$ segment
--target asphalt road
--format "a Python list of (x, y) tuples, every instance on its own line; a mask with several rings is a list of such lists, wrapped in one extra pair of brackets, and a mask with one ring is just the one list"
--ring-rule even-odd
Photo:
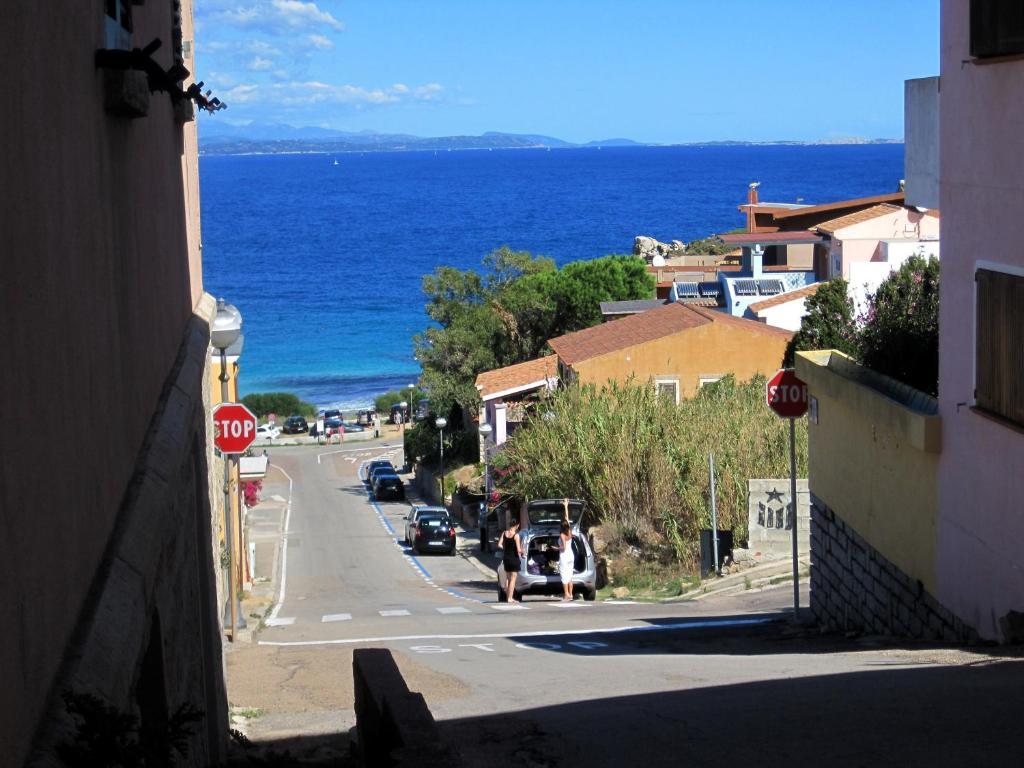
[(401, 464), (398, 448), (319, 448), (275, 449), (271, 460), (283, 478), (264, 487), (288, 500), (282, 597), (254, 645), (229, 659), (233, 703), (259, 707), (266, 717), (253, 731), (272, 737), (305, 732), (346, 732), (351, 726), (351, 650), (358, 647), (390, 647), (412, 689), (421, 691), (442, 728), (472, 765), (511, 760), (526, 765), (677, 765), (681, 760), (706, 766), (741, 757), (775, 764), (891, 765), (968, 765), (1024, 754), (1014, 739), (1014, 712), (1024, 711), (1024, 664), (983, 655), (922, 646), (886, 647), (874, 639), (822, 638), (789, 625), (791, 587), (686, 603), (562, 603), (553, 598), (528, 597), (521, 607), (497, 603), (495, 581), (464, 556), (414, 556), (400, 543), (407, 504), (371, 502), (357, 472), (362, 461), (386, 455)]

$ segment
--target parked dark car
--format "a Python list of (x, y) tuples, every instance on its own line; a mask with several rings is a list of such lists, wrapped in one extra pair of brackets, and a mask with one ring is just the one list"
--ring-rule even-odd
[(363, 432), (365, 428), (361, 425), (353, 422), (342, 422), (342, 426), (343, 426), (346, 433), (352, 433)]
[(375, 470), (382, 468), (385, 468), (392, 472), (397, 473), (391, 461), (386, 459), (375, 459), (366, 464), (363, 471), (363, 479), (368, 482), (372, 481), (371, 473)]
[(309, 432), (309, 425), (303, 416), (297, 415), (292, 415), (287, 418), (282, 428), (282, 432), (286, 434), (304, 434)]
[(392, 466), (378, 466), (368, 471), (367, 477), (367, 481), (373, 489), (376, 478), (381, 475), (393, 474), (397, 475), (397, 470)]
[(406, 531), (406, 543), (410, 544), (414, 552), (419, 553), (431, 551), (443, 552), (449, 555), (455, 555), (457, 538), (455, 525), (445, 508), (439, 507), (414, 507), (407, 518)]
[(405, 490), (404, 485), (401, 479), (397, 474), (380, 472), (374, 475), (373, 486), (373, 495), (375, 500), (383, 500), (387, 499), (400, 500), (405, 500)]
[(343, 414), (340, 410), (336, 409), (328, 409), (323, 412), (323, 417), (326, 422), (330, 420), (336, 420), (340, 422), (344, 419)]

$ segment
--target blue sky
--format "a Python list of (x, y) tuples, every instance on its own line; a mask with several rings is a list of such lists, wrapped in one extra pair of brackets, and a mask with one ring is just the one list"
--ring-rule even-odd
[(786, 139), (811, 140), (854, 136), (899, 138), (903, 132), (903, 80), (938, 74), (938, 0), (866, 0), (829, 3), (818, 0), (210, 0), (195, 0), (197, 73), (230, 107), (211, 119), (240, 123), (250, 121), (436, 136), (496, 131), (545, 134), (573, 141), (618, 137), (664, 143), (732, 139), (761, 140)]

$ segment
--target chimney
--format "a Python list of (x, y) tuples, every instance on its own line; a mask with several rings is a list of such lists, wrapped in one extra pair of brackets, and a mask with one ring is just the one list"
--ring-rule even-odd
[(759, 204), (758, 188), (761, 182), (753, 182), (748, 185), (748, 196), (746, 209), (747, 221), (747, 231), (751, 232), (755, 231), (756, 225), (754, 210), (753, 206)]

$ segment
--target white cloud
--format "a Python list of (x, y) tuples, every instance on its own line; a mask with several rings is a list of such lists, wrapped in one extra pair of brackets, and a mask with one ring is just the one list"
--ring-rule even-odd
[(252, 59), (246, 67), (251, 71), (269, 71), (273, 66), (273, 61), (257, 56)]
[(239, 104), (268, 102), (287, 107), (293, 107), (323, 104), (343, 104), (357, 107), (393, 104), (405, 101), (435, 101), (443, 92), (443, 87), (435, 83), (413, 88), (400, 84), (386, 88), (367, 88), (346, 84), (337, 85), (314, 80), (302, 81), (287, 81), (262, 85), (252, 84), (240, 84), (226, 92), (223, 98), (229, 105), (233, 101)]
[(213, 21), (234, 26), (249, 28), (257, 28), (273, 34), (286, 34), (290, 32), (329, 29), (340, 31), (344, 29), (344, 24), (327, 11), (321, 10), (316, 2), (304, 2), (300, 0), (251, 0), (249, 5), (238, 5), (216, 4), (208, 11)]
[(312, 34), (307, 37), (308, 42), (315, 48), (321, 50), (327, 50), (333, 48), (333, 43), (330, 39), (323, 35), (317, 34)]

